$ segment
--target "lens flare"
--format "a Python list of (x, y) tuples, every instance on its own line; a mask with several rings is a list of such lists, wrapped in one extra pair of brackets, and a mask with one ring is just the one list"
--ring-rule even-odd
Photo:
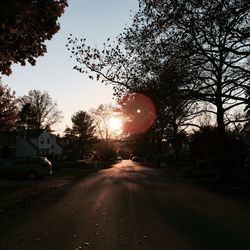
[(127, 118), (125, 122), (124, 123), (124, 132), (127, 133), (131, 134), (142, 133), (148, 130), (152, 125), (155, 119), (156, 115), (155, 106), (151, 99), (145, 95), (140, 93), (131, 93), (131, 94), (124, 96), (120, 101), (119, 99), (119, 103), (122, 109), (123, 115)]

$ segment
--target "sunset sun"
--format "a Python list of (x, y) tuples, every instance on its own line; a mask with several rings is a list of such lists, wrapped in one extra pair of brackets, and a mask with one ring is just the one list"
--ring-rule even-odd
[(109, 128), (113, 131), (118, 131), (122, 129), (122, 119), (118, 117), (111, 117), (109, 120)]

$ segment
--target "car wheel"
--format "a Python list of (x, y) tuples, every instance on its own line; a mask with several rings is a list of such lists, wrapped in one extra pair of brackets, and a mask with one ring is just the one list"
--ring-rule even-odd
[(38, 176), (36, 172), (32, 171), (31, 171), (28, 176), (30, 180), (34, 180), (37, 179)]

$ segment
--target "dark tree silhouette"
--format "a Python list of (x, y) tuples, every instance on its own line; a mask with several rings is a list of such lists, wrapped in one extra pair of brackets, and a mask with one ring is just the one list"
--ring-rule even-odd
[(250, 4), (248, 0), (206, 1), (179, 1), (161, 0), (157, 1), (139, 0), (140, 6), (138, 13), (134, 17), (132, 25), (124, 30), (124, 33), (118, 36), (118, 45), (115, 47), (107, 41), (101, 51), (86, 45), (85, 40), (74, 39), (70, 36), (68, 46), (72, 44), (71, 50), (77, 61), (75, 69), (83, 73), (90, 73), (89, 77), (103, 80), (113, 84), (117, 94), (142, 88), (163, 70), (165, 63), (171, 63), (174, 57), (186, 61), (186, 72), (192, 77), (192, 81), (184, 84), (179, 90), (191, 99), (211, 104), (213, 108), (209, 111), (215, 113), (218, 127), (221, 135), (225, 133), (225, 121), (225, 115), (237, 106), (246, 104), (247, 99), (244, 92), (250, 87), (249, 78), (250, 74), (249, 67), (250, 29), (248, 20), (250, 15), (249, 10)]
[(199, 115), (203, 110), (199, 109), (199, 107), (193, 98), (184, 94), (181, 89), (192, 80), (190, 76), (181, 63), (176, 64), (172, 60), (170, 63), (165, 65), (162, 71), (159, 75), (155, 80), (151, 80), (148, 85), (144, 90), (147, 95), (151, 97), (156, 107), (156, 120), (153, 126), (156, 133), (156, 137), (158, 142), (159, 153), (161, 153), (161, 145), (163, 141), (167, 141), (172, 144), (174, 150), (175, 158), (179, 157), (178, 156), (179, 148), (179, 134), (189, 126), (193, 126), (198, 127), (198, 125), (193, 122), (193, 119)]
[(36, 128), (36, 123), (37, 125), (36, 119), (37, 115), (36, 114), (35, 108), (30, 104), (32, 103), (23, 103), (21, 106), (19, 113), (19, 123), (21, 126), (25, 126), (28, 129), (32, 129)]
[(220, 138), (218, 128), (209, 126), (206, 126), (195, 132), (191, 137), (191, 154), (193, 158), (200, 167), (207, 167), (215, 169), (219, 172), (217, 172), (219, 178), (218, 180), (224, 183), (228, 183), (230, 181), (236, 180), (237, 175), (237, 171), (244, 165), (244, 161), (246, 154), (244, 143), (240, 138), (232, 133), (227, 133), (225, 136), (223, 142)]
[(46, 91), (42, 92), (38, 90), (31, 90), (28, 94), (23, 96), (24, 97), (19, 98), (20, 114), (20, 119), (19, 123), (26, 126), (30, 128), (37, 129), (47, 128), (52, 126), (62, 118), (62, 112), (58, 109), (57, 104)]
[(8, 86), (3, 84), (0, 81), (0, 131), (10, 131), (16, 128), (17, 118), (18, 120), (18, 114), (17, 101), (15, 97), (15, 92), (11, 90)]
[(246, 118), (249, 125), (250, 123), (250, 88), (247, 93), (248, 99), (248, 101), (245, 109), (246, 113)]
[(94, 121), (91, 117), (87, 112), (81, 110), (77, 112), (73, 115), (71, 119), (73, 124), (71, 128), (66, 128), (65, 132), (65, 136), (70, 140), (70, 144), (71, 148), (72, 149), (74, 154), (74, 158), (83, 159), (85, 158), (87, 153), (91, 152), (95, 143), (97, 142), (97, 137), (95, 136), (96, 130), (95, 126), (94, 125)]
[(31, 65), (35, 65), (36, 58), (45, 54), (46, 52), (46, 46), (44, 42), (51, 39), (54, 34), (59, 30), (58, 18), (62, 15), (67, 4), (67, 0), (51, 0), (35, 1), (29, 0), (25, 1), (21, 0), (10, 0), (6, 1), (1, 1), (0, 6), (0, 72), (7, 75), (11, 74), (11, 67), (12, 63), (19, 63), (24, 66), (28, 61)]
[(250, 5), (249, 1), (233, 0), (221, 1), (169, 1), (162, 0), (158, 1), (141, 1), (141, 9), (135, 17), (132, 27), (123, 37), (127, 43), (133, 44), (133, 41), (137, 41), (133, 47), (138, 53), (150, 54), (151, 57), (158, 56), (162, 60), (166, 60), (168, 53), (177, 52), (177, 57), (188, 59), (188, 67), (197, 74), (196, 81), (191, 82), (182, 90), (194, 97), (198, 100), (211, 103), (215, 109), (218, 127), (220, 134), (225, 134), (225, 113), (238, 106), (246, 103), (245, 91), (249, 86), (249, 78), (250, 74), (249, 67), (250, 41), (249, 24), (248, 20), (250, 15)]
[[(167, 138), (175, 145), (174, 141), (177, 133), (183, 128), (189, 125), (193, 125), (190, 121), (198, 114), (195, 112), (194, 99), (190, 95), (186, 96), (179, 91), (185, 86), (191, 82), (194, 72), (190, 75), (190, 70), (186, 68), (187, 60), (178, 60), (173, 56), (167, 57), (170, 59), (163, 62), (156, 57), (149, 59), (150, 54), (146, 54), (147, 50), (143, 51), (143, 57), (138, 56), (134, 56), (135, 50), (129, 48), (130, 44), (126, 47), (128, 51), (127, 55), (123, 54), (119, 46), (115, 48), (108, 49), (109, 45), (102, 52), (96, 49), (92, 49), (86, 45), (84, 40), (81, 40), (69, 38), (68, 48), (72, 42), (72, 53), (80, 64), (74, 68), (82, 72), (87, 73), (90, 69), (90, 78), (93, 78), (93, 73), (96, 73), (96, 79), (100, 78), (109, 83), (113, 84), (116, 96), (120, 99), (121, 104), (124, 97), (128, 94), (139, 93), (144, 94), (152, 99), (155, 105), (156, 111), (156, 115), (155, 124), (151, 123), (154, 127), (158, 142), (159, 154), (161, 151), (161, 146), (162, 140)], [(147, 114), (137, 114), (138, 119), (131, 123), (126, 123), (130, 128), (130, 133), (132, 130), (140, 132), (139, 127), (142, 120), (142, 116)]]

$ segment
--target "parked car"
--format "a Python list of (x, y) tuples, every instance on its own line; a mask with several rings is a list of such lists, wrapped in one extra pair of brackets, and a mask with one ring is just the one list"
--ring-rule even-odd
[(122, 157), (120, 156), (118, 156), (117, 159), (118, 162), (122, 162)]
[(0, 177), (7, 177), (12, 178), (23, 177), (28, 178), (33, 180), (38, 178), (39, 177), (48, 176), (52, 174), (52, 165), (50, 161), (45, 157), (40, 157), (38, 158), (21, 158), (12, 160), (0, 159)]
[(139, 162), (139, 160), (140, 160), (138, 156), (133, 156), (132, 159), (133, 162)]

